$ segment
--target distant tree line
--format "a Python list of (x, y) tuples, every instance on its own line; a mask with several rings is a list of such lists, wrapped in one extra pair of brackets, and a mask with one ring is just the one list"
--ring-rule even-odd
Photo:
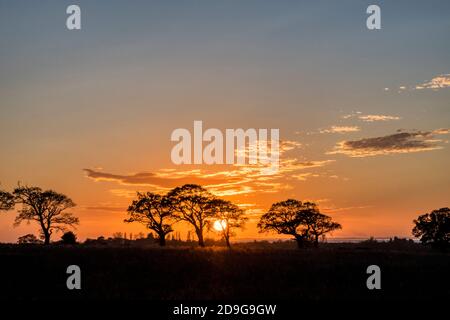
[[(204, 233), (212, 227), (214, 223), (219, 223), (221, 235), (227, 246), (231, 248), (231, 239), (235, 234), (236, 230), (244, 227), (248, 218), (243, 210), (237, 205), (229, 201), (218, 198), (201, 186), (193, 184), (186, 184), (175, 188), (163, 195), (151, 192), (137, 193), (137, 198), (132, 201), (127, 210), (126, 223), (138, 222), (156, 234), (156, 239), (161, 246), (165, 245), (169, 234), (174, 233), (174, 225), (179, 222), (188, 223), (193, 229), (200, 247), (205, 247)], [(38, 187), (31, 187), (18, 185), (12, 192), (0, 191), (0, 211), (8, 211), (18, 207), (18, 213), (13, 226), (26, 222), (34, 221), (39, 225), (41, 238), (44, 244), (50, 244), (51, 236), (57, 231), (66, 231), (68, 227), (74, 228), (80, 220), (67, 210), (75, 207), (75, 203), (66, 195), (50, 190), (43, 190)], [(321, 213), (315, 203), (290, 199), (274, 203), (267, 212), (262, 215), (257, 225), (260, 233), (269, 232), (292, 236), (299, 248), (311, 245), (317, 247), (320, 239), (324, 238), (329, 233), (342, 228), (340, 224), (332, 220), (330, 216)], [(415, 226), (411, 233), (425, 244), (430, 244), (434, 247), (447, 248), (450, 242), (450, 208), (442, 208), (419, 216), (414, 222)], [(61, 243), (76, 244), (76, 235), (72, 231), (64, 233)], [(29, 234), (19, 238), (19, 243), (41, 243), (34, 235)]]

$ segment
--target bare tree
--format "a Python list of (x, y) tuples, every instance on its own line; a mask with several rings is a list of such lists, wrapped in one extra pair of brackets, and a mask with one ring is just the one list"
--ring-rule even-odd
[(39, 225), (41, 229), (41, 233), (44, 239), (44, 244), (49, 244), (51, 236), (54, 231), (65, 231), (67, 226), (74, 227), (80, 220), (71, 213), (65, 212), (65, 210), (75, 207), (75, 203), (65, 195), (56, 192), (52, 190), (48, 190), (44, 191), (38, 187), (18, 186), (13, 192), (14, 199), (15, 203), (23, 205), (18, 215), (15, 220), (14, 226), (20, 225), (22, 221), (36, 221)]
[(244, 216), (245, 212), (236, 205), (229, 201), (224, 200), (220, 199), (214, 199), (209, 202), (209, 210), (213, 213), (214, 217), (220, 223), (221, 227), (221, 231), (222, 235), (226, 242), (227, 247), (230, 248), (231, 246), (230, 241), (230, 237), (234, 235), (234, 230), (239, 228), (243, 228), (248, 218)]
[(193, 184), (186, 184), (175, 188), (168, 193), (168, 197), (174, 210), (174, 213), (177, 220), (187, 222), (192, 225), (197, 236), (199, 245), (204, 248), (203, 230), (209, 225), (209, 220), (214, 214), (209, 210), (209, 202), (214, 199), (213, 195), (201, 186)]
[(145, 225), (149, 229), (154, 231), (158, 236), (160, 246), (165, 246), (167, 233), (168, 234), (173, 231), (170, 221), (171, 222), (173, 210), (169, 200), (166, 196), (162, 196), (151, 192), (143, 193), (137, 193), (138, 199), (133, 201), (127, 210), (130, 217), (124, 221), (129, 223), (132, 222), (138, 222)]

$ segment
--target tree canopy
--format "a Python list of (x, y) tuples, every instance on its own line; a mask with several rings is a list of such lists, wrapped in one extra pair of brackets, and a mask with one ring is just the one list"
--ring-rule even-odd
[(14, 196), (10, 193), (0, 190), (0, 211), (5, 211), (13, 209), (15, 205)]
[(341, 228), (341, 225), (332, 221), (331, 217), (321, 214), (315, 204), (311, 202), (303, 202), (293, 199), (289, 199), (284, 201), (278, 202), (273, 204), (267, 213), (262, 216), (258, 224), (259, 232), (273, 231), (279, 234), (284, 234), (293, 236), (297, 242), (298, 246), (302, 247), (307, 243), (312, 242), (317, 245), (320, 236), (325, 236), (325, 234), (334, 230)]
[(16, 226), (20, 225), (22, 221), (36, 221), (39, 225), (41, 229), (41, 233), (45, 244), (49, 244), (51, 236), (54, 231), (65, 231), (69, 227), (73, 227), (79, 223), (79, 219), (71, 213), (66, 212), (66, 210), (75, 207), (75, 203), (65, 195), (56, 192), (52, 190), (48, 190), (44, 191), (38, 187), (20, 186), (13, 190), (14, 202), (22, 205), (14, 224)]
[(422, 215), (420, 215), (417, 219), (413, 221), (415, 225), (412, 232), (415, 237), (420, 238), (420, 241), (425, 244), (430, 244), (435, 247), (444, 248), (448, 248), (450, 241), (450, 209), (446, 207), (440, 209), (434, 210), (430, 213), (426, 213)]
[(145, 193), (139, 193), (138, 191), (137, 196), (138, 198), (132, 202), (128, 209), (129, 218), (124, 220), (126, 222), (138, 222), (145, 225), (148, 228), (154, 231), (158, 236), (159, 244), (164, 247), (165, 243), (166, 235), (173, 231), (171, 221), (173, 218), (173, 207), (168, 197), (149, 192)]
[(177, 187), (170, 191), (167, 195), (174, 210), (174, 217), (179, 221), (184, 221), (192, 225), (197, 236), (199, 245), (204, 248), (204, 242), (203, 231), (208, 227), (210, 220), (215, 214), (210, 209), (210, 201), (214, 199), (214, 196), (204, 188), (198, 185), (192, 184), (186, 184), (180, 187)]

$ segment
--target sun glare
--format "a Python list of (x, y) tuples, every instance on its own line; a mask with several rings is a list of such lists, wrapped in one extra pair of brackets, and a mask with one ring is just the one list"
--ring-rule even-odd
[(216, 220), (213, 225), (213, 228), (217, 231), (223, 231), (226, 227), (227, 224), (225, 220)]

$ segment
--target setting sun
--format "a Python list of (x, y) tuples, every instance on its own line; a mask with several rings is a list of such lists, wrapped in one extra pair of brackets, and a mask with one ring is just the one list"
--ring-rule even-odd
[(227, 224), (225, 220), (216, 220), (213, 225), (214, 230), (218, 231), (222, 231), (226, 228)]

